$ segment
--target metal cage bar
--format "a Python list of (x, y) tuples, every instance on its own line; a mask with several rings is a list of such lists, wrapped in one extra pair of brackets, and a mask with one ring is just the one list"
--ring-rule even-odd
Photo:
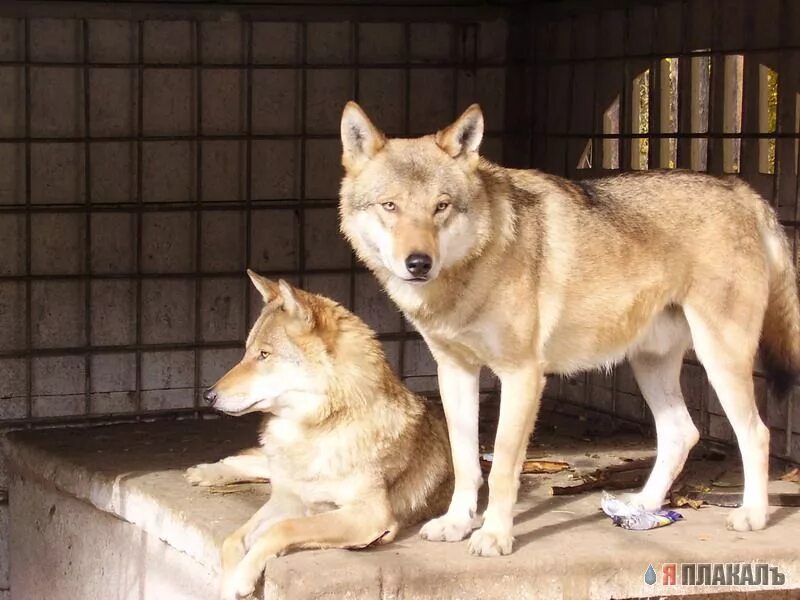
[[(85, 215), (84, 228), (85, 247), (84, 252), (84, 270), (87, 275), (84, 287), (84, 335), (87, 346), (91, 345), (92, 335), (91, 299), (92, 289), (92, 214), (90, 210), (92, 197), (91, 178), (91, 144), (84, 142), (84, 203), (87, 208)], [(91, 112), (90, 75), (89, 68), (84, 66), (82, 71), (83, 87), (84, 121), (84, 130), (87, 137), (91, 135)], [(86, 352), (84, 360), (84, 412), (88, 414), (92, 413), (91, 397), (92, 383), (92, 353)], [(81, 32), (82, 44), (81, 53), (84, 61), (89, 59), (89, 33), (87, 20), (83, 19), (81, 23)]]
[[(195, 177), (194, 190), (196, 207), (194, 213), (194, 253), (193, 262), (195, 270), (201, 271), (202, 249), (202, 221), (203, 213), (202, 209), (203, 193), (203, 141), (198, 140), (194, 142), (195, 152)], [(201, 370), (201, 354), (200, 345), (203, 341), (201, 312), (203, 304), (203, 284), (204, 278), (200, 277), (194, 280), (194, 343), (193, 404), (196, 408), (200, 408)], [(203, 133), (203, 69), (199, 67), (193, 70), (195, 97), (195, 134), (201, 137)], [(192, 30), (195, 60), (198, 64), (202, 64), (201, 23), (194, 20)]]

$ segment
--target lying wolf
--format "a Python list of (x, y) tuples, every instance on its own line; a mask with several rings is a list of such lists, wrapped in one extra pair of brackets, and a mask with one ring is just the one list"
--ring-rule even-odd
[(646, 485), (633, 500), (650, 509), (659, 507), (699, 436), (682, 398), (679, 376), (685, 352), (693, 346), (736, 433), (743, 459), (745, 482), (743, 505), (729, 514), (728, 526), (741, 532), (766, 526), (769, 432), (758, 415), (751, 372), (760, 342), (763, 362), (778, 394), (787, 392), (800, 370), (800, 314), (796, 276), (787, 240), (770, 207), (744, 182), (684, 171), (631, 173), (594, 181), (573, 182), (537, 171), (505, 169), (478, 156), (484, 117), (476, 104), (441, 132), (415, 139), (387, 139), (354, 102), (344, 108), (341, 124), (344, 173), (340, 195), (341, 229), (351, 244), (427, 342), (438, 364), (439, 385), (447, 419), (455, 473), (455, 490), (447, 514), (424, 525), (420, 535), (431, 540), (463, 540), (476, 525), (476, 495), (482, 480), (478, 457), (478, 385), (480, 368), (488, 365), (502, 380), (501, 406), (489, 486), (490, 496), (482, 527), (471, 534), (470, 551), (480, 556), (507, 554), (512, 550), (512, 513), (521, 465), (537, 415), (545, 374), (568, 374), (628, 360), (656, 421), (658, 457)]
[(260, 436), (261, 447), (211, 464), (201, 464), (186, 471), (189, 481), (200, 486), (270, 478), (271, 498), (251, 519), (224, 541), (222, 553), (222, 597), (232, 599), (252, 593), (268, 558), (295, 548), (361, 547), (393, 540), (399, 528), (439, 514), (446, 508), (453, 482), (445, 418), (425, 401), (405, 388), (393, 373), (373, 332), (356, 316), (330, 299), (293, 288), (284, 281), (275, 283), (248, 270), (249, 277), (264, 299), (264, 308), (248, 336), (243, 359), (204, 394), (215, 409), (235, 416), (256, 411), (266, 414)]

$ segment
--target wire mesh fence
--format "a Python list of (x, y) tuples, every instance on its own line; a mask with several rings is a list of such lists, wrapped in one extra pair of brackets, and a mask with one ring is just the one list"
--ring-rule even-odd
[(103, 418), (111, 415), (195, 414), (201, 411), (199, 391), (236, 361), (259, 302), (243, 273), (246, 266), (336, 298), (375, 326), (394, 365), (417, 391), (435, 392), (435, 368), (425, 346), (355, 259), (338, 231), (336, 207), (340, 174), (338, 122), (343, 104), (352, 97), (363, 103), (390, 135), (417, 135), (442, 127), (472, 101), (481, 101), (491, 121), (485, 151), (499, 161), (509, 141), (527, 134), (506, 130), (507, 24), (495, 10), (467, 9), (450, 18), (418, 8), (381, 18), (381, 12), (362, 11), (363, 20), (334, 12), (319, 22), (309, 10), (275, 21), (272, 13), (200, 20), (189, 11), (168, 18), (112, 18), (48, 18), (14, 15), (0, 19), (0, 80), (4, 80), (0, 127), (0, 229), (9, 246), (0, 269), (0, 317), (5, 335), (0, 342), (0, 370), (3, 382), (0, 416), (6, 426)]
[[(800, 16), (795, 2), (772, 0), (763, 3), (686, 1), (651, 3), (474, 3), (455, 10), (425, 2), (413, 7), (392, 3), (337, 7), (276, 4), (91, 3), (9, 4), (0, 11), (0, 234), (7, 244), (0, 258), (0, 420), (8, 426), (202, 412), (198, 392), (236, 360), (259, 301), (243, 275), (246, 266), (336, 298), (359, 314), (378, 331), (393, 365), (416, 391), (436, 393), (435, 367), (426, 347), (355, 259), (338, 231), (336, 207), (340, 175), (338, 121), (344, 101), (355, 97), (390, 135), (419, 135), (442, 127), (474, 100), (482, 103), (488, 128), (482, 152), (506, 165), (535, 167), (576, 178), (647, 168), (689, 168), (742, 175), (776, 207), (796, 250), (798, 239), (798, 124), (800, 117)], [(548, 397), (639, 423), (651, 422), (628, 367), (548, 383)], [(690, 356), (682, 375), (687, 401), (705, 436), (730, 441), (733, 435), (699, 365)], [(756, 377), (760, 405), (773, 431), (773, 453), (800, 458), (800, 410), (768, 399), (762, 378)], [(495, 392), (497, 383), (487, 375), (483, 390)]]

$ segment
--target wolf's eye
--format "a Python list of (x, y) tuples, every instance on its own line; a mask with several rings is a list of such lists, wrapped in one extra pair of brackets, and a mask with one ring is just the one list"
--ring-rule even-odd
[(445, 201), (442, 201), (437, 204), (435, 212), (437, 213), (441, 213), (445, 211), (450, 205), (450, 203)]
[(385, 202), (380, 205), (388, 212), (393, 212), (397, 209), (395, 203), (391, 202)]
[(263, 360), (269, 357), (270, 355), (270, 353), (269, 352), (265, 350), (261, 350), (259, 353), (259, 356), (260, 360)]

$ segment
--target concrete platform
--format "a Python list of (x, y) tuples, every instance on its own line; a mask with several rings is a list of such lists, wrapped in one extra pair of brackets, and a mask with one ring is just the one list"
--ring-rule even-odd
[[(109, 598), (113, 599), (216, 598), (220, 541), (245, 520), (267, 499), (269, 485), (237, 485), (224, 488), (192, 488), (181, 476), (185, 468), (202, 461), (215, 460), (254, 443), (256, 420), (228, 419), (162, 422), (12, 433), (3, 443), (11, 468), (11, 582), (15, 600)], [(771, 508), (771, 524), (765, 531), (745, 534), (725, 530), (726, 508), (683, 509), (684, 521), (654, 531), (635, 532), (618, 529), (599, 510), (599, 493), (553, 497), (549, 487), (574, 483), (569, 472), (524, 476), (515, 529), (515, 552), (509, 557), (492, 559), (469, 557), (466, 543), (429, 543), (416, 537), (416, 527), (401, 534), (394, 544), (363, 551), (302, 551), (272, 560), (267, 564), (263, 598), (381, 598), (582, 599), (631, 598), (701, 593), (764, 590), (764, 598), (800, 598), (800, 508)], [(666, 586), (661, 584), (662, 563), (767, 563), (785, 575), (785, 585), (752, 587)], [(651, 443), (628, 435), (592, 442), (544, 434), (531, 454), (569, 462), (578, 472), (652, 454)], [(726, 463), (704, 464), (703, 468), (724, 474), (728, 481), (737, 476)], [(655, 585), (646, 585), (643, 575), (652, 564), (660, 577)], [(775, 481), (773, 491), (797, 491), (798, 485)]]

